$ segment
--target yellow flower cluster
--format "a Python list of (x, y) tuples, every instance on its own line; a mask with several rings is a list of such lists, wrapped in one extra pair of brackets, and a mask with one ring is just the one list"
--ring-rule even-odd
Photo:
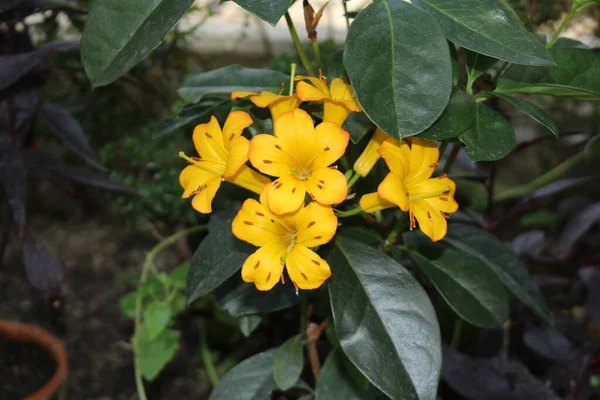
[[(284, 281), (284, 267), (297, 290), (318, 288), (331, 274), (329, 264), (310, 249), (328, 243), (335, 234), (339, 222), (331, 206), (345, 201), (348, 191), (347, 178), (333, 164), (345, 153), (350, 135), (341, 127), (350, 113), (362, 111), (350, 86), (341, 79), (334, 79), (329, 87), (325, 78), (321, 77), (299, 77), (295, 94), (287, 96), (266, 92), (233, 92), (232, 99), (248, 97), (257, 107), (269, 107), (273, 121), (273, 134), (258, 134), (250, 141), (242, 136), (243, 130), (253, 124), (251, 116), (244, 111), (232, 111), (222, 127), (213, 115), (208, 123), (196, 126), (193, 133), (193, 141), (199, 157), (180, 156), (190, 163), (180, 174), (180, 183), (184, 190), (182, 198), (193, 197), (192, 206), (201, 213), (211, 213), (212, 201), (223, 180), (260, 194), (259, 201), (247, 199), (232, 222), (232, 232), (238, 238), (259, 247), (242, 266), (242, 280), (254, 283), (259, 290), (270, 290), (279, 280)], [(360, 207), (368, 213), (396, 205), (411, 214), (411, 229), (416, 225), (415, 218), (424, 232), (435, 241), (444, 236), (446, 229), (444, 213), (456, 211), (457, 205), (453, 198), (455, 184), (444, 176), (430, 180), (439, 155), (434, 143), (415, 139), (410, 147), (407, 143), (395, 141), (378, 130), (354, 166), (355, 172), (365, 177), (381, 155), (392, 171), (379, 186), (378, 192), (365, 195), (360, 199)], [(324, 105), (323, 122), (315, 126), (310, 115), (298, 107), (303, 101), (321, 101)], [(248, 160), (254, 169), (247, 165)]]

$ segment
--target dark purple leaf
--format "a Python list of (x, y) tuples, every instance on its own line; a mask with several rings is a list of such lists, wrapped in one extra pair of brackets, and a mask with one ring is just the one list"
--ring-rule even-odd
[(568, 223), (552, 250), (553, 255), (562, 260), (565, 260), (571, 256), (574, 250), (575, 245), (591, 228), (595, 224), (600, 220), (600, 203), (592, 203), (576, 214)]
[(558, 362), (566, 362), (574, 349), (574, 346), (557, 330), (545, 327), (530, 326), (525, 332), (523, 336), (523, 342), (532, 350), (541, 357)]
[(20, 78), (37, 67), (47, 58), (48, 50), (44, 48), (41, 48), (34, 51), (12, 55), (0, 55), (0, 90), (5, 88), (13, 84)]
[(27, 277), (32, 286), (42, 291), (48, 297), (59, 296), (61, 291), (61, 285), (63, 277), (62, 266), (52, 253), (27, 230), (23, 242), (23, 250), (25, 269)]
[(535, 191), (532, 195), (527, 198), (523, 200), (523, 202), (535, 199), (540, 199), (572, 188), (592, 180), (598, 177), (591, 176), (583, 177), (569, 178), (558, 180), (543, 187)]
[(525, 232), (519, 235), (513, 239), (512, 244), (513, 251), (520, 257), (527, 256), (539, 256), (543, 250), (546, 242), (545, 235), (544, 231), (538, 230), (533, 231)]
[(58, 41), (53, 41), (45, 44), (41, 47), (47, 49), (51, 52), (58, 52), (62, 53), (67, 52), (74, 52), (80, 50), (80, 41), (56, 40)]
[(26, 185), (25, 168), (21, 154), (10, 147), (9, 149), (0, 149), (0, 183), (6, 196), (7, 200), (20, 235), (24, 233), (26, 221)]
[(21, 140), (26, 136), (30, 129), (32, 119), (38, 110), (40, 97), (41, 87), (39, 86), (35, 86), (33, 87), (25, 88), (16, 93), (13, 98), (14, 114), (14, 128), (17, 135)]
[(56, 106), (43, 106), (41, 110), (41, 115), (45, 118), (53, 132), (72, 150), (83, 158), (91, 165), (100, 170), (106, 171), (106, 169), (97, 161), (92, 148), (86, 138), (80, 125), (67, 110)]
[(582, 281), (584, 282), (588, 289), (586, 304), (586, 308), (588, 316), (592, 322), (600, 329), (600, 269), (593, 267), (580, 268), (579, 274)]
[(2, 0), (0, 3), (0, 13), (2, 13), (9, 10), (28, 2), (27, 0)]

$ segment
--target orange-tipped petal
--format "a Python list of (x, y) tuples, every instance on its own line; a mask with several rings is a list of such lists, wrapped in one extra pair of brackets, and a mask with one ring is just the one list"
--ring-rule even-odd
[(231, 99), (236, 99), (243, 98), (254, 95), (258, 95), (257, 94), (256, 92), (244, 91), (238, 91), (236, 92), (232, 92), (231, 95)]

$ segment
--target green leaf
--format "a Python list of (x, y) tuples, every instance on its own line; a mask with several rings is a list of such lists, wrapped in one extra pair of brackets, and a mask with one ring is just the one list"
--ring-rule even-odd
[(502, 8), (494, 7), (489, 1), (475, 0), (413, 0), (412, 4), (432, 14), (442, 27), (448, 39), (462, 47), (492, 57), (518, 64), (537, 65), (547, 65), (553, 63), (552, 57), (535, 35), (529, 32), (514, 18), (506, 13)]
[(192, 4), (193, 0), (172, 1), (168, 0), (102, 0), (92, 2), (85, 24), (81, 44), (81, 55), (84, 67), (93, 87), (104, 86), (116, 80), (130, 70), (159, 45), (167, 32), (184, 14)]
[(343, 63), (343, 49), (339, 49), (330, 53), (330, 55), (326, 61), (326, 65), (325, 74), (328, 80), (331, 81), (336, 78), (345, 78), (346, 74), (345, 69)]
[(238, 318), (239, 327), (245, 337), (249, 337), (252, 332), (257, 328), (262, 320), (262, 315), (245, 315)]
[(483, 104), (477, 102), (475, 112), (475, 120), (470, 129), (461, 134), (458, 139), (466, 145), (465, 150), (471, 161), (493, 161), (498, 160), (506, 156), (515, 146), (516, 142), (512, 126), (503, 116), (494, 110)]
[(536, 284), (516, 255), (510, 249), (491, 234), (475, 227), (464, 224), (450, 224), (448, 234), (443, 240), (457, 249), (478, 259), (486, 265), (491, 271), (495, 273), (513, 295), (534, 311), (537, 315), (549, 323), (551, 323), (549, 312)]
[(273, 377), (273, 363), (275, 355), (275, 348), (267, 351), (257, 354), (243, 361), (228, 372), (209, 396), (209, 400), (260, 400), (270, 398), (270, 394), (276, 387)]
[(229, 66), (211, 71), (190, 76), (185, 79), (181, 87), (178, 91), (179, 95), (186, 101), (194, 103), (198, 102), (207, 94), (229, 94), (235, 91), (245, 91), (258, 92), (269, 89), (278, 91), (283, 83), (289, 87), (289, 76), (278, 71), (248, 68), (238, 65), (229, 65)]
[(232, 0), (237, 4), (248, 11), (254, 14), (274, 27), (290, 6), (290, 0)]
[(175, 116), (164, 119), (157, 125), (153, 133), (153, 137), (156, 138), (176, 130), (187, 125), (204, 123), (208, 122), (213, 111), (220, 106), (227, 104), (229, 100), (220, 100), (210, 99), (197, 104), (188, 104), (184, 105), (182, 110)]
[(600, 55), (590, 50), (577, 48), (553, 47), (552, 53), (557, 65), (539, 68), (514, 65), (510, 67), (498, 82), (495, 92), (506, 93), (523, 93), (548, 95), (568, 97), (591, 101), (600, 101)]
[(430, 140), (440, 140), (457, 137), (471, 126), (475, 118), (476, 103), (472, 96), (462, 91), (456, 91), (451, 97), (447, 107), (439, 118), (427, 129), (417, 137)]
[(174, 269), (169, 275), (167, 279), (168, 285), (174, 288), (180, 289), (184, 289), (185, 287), (187, 277), (190, 267), (190, 261), (183, 263)]
[(361, 11), (350, 27), (344, 49), (344, 63), (358, 101), (369, 118), (386, 133), (398, 139), (420, 133), (430, 126), (442, 113), (448, 103), (452, 87), (452, 68), (449, 48), (440, 27), (430, 15), (403, 1), (377, 0)]
[(137, 290), (128, 294), (121, 299), (120, 303), (121, 309), (124, 314), (130, 318), (135, 318), (136, 312), (135, 314), (137, 295)]
[(497, 59), (490, 57), (471, 51), (467, 49), (463, 49), (466, 59), (466, 67), (468, 80), (467, 85), (467, 89), (471, 88), (473, 83), (479, 77), (496, 64), (498, 61)]
[(359, 370), (382, 392), (393, 399), (412, 400), (434, 400), (436, 396), (441, 364), (441, 350), (440, 333), (435, 311), (426, 293), (413, 276), (399, 264), (378, 250), (354, 240), (339, 236), (335, 240), (336, 245), (329, 262), (332, 272), (329, 284), (329, 293), (336, 333), (343, 351)]
[(235, 209), (213, 213), (209, 223), (209, 233), (200, 244), (193, 257), (187, 279), (185, 293), (190, 303), (207, 294), (225, 281), (240, 269), (246, 259), (254, 250), (252, 246), (235, 238), (231, 231), (231, 222), (236, 213)]
[(303, 347), (300, 335), (297, 335), (292, 337), (282, 344), (276, 351), (274, 360), (273, 373), (274, 379), (278, 387), (284, 391), (294, 386), (300, 376), (304, 366), (304, 358)]
[(364, 113), (351, 113), (346, 120), (342, 128), (350, 134), (350, 138), (354, 144), (358, 143), (367, 133), (375, 128), (374, 124), (368, 119)]
[(345, 357), (341, 350), (338, 348), (332, 351), (327, 358), (316, 384), (315, 400), (337, 400), (341, 399), (348, 400), (368, 400), (373, 398), (369, 393), (358, 386), (349, 374), (343, 359)]
[(420, 252), (425, 254), (425, 256), (416, 251), (409, 251), (410, 256), (427, 276), (444, 299), (453, 310), (465, 320), (476, 326), (483, 327), (499, 327), (507, 320), (509, 312), (509, 299), (502, 284), (495, 275), (478, 259), (452, 248), (446, 248), (437, 256), (434, 249), (420, 248)]
[(529, 116), (547, 128), (554, 136), (558, 138), (560, 134), (558, 127), (549, 115), (542, 109), (536, 105), (525, 100), (511, 96), (506, 94), (493, 92), (493, 95), (507, 102), (525, 114)]
[(144, 318), (144, 324), (148, 332), (148, 337), (150, 341), (156, 339), (159, 334), (163, 332), (168, 325), (171, 319), (171, 308), (169, 304), (158, 302), (153, 302), (146, 307), (143, 314)]
[(135, 354), (142, 374), (144, 378), (150, 381), (154, 380), (166, 365), (174, 356), (179, 346), (179, 342), (180, 332), (170, 329), (165, 330), (154, 339), (150, 339), (150, 334), (145, 323), (139, 332), (139, 336), (134, 339), (134, 344), (136, 348)]

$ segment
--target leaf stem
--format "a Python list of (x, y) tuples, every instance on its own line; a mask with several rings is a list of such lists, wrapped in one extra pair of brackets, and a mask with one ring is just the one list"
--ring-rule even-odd
[(445, 140), (443, 141), (442, 141), (440, 146), (439, 149), (439, 159), (441, 159), (445, 152), (448, 146), (449, 142)]
[(206, 331), (206, 325), (204, 320), (200, 319), (198, 322), (199, 329), (200, 343), (200, 351), (203, 363), (209, 380), (214, 388), (220, 384), (220, 378), (216, 370), (209, 347), (208, 347)]
[(300, 60), (308, 75), (313, 76), (315, 75), (305, 52), (300, 42), (296, 29), (290, 16), (287, 11), (284, 16), (292, 39)]
[(294, 63), (292, 63), (291, 66), (290, 85), (289, 92), (289, 96), (293, 96), (294, 90), (294, 79), (297, 65)]
[[(208, 230), (208, 225), (200, 225), (180, 231), (160, 241), (151, 251), (147, 253), (143, 266), (139, 282), (138, 287), (145, 282), (150, 271), (153, 267), (155, 257), (168, 247), (176, 243), (178, 239), (185, 237), (193, 233)], [(142, 298), (138, 289), (137, 293), (135, 306), (134, 335), (132, 340), (134, 357), (134, 369), (136, 386), (139, 400), (147, 400), (138, 358), (137, 355), (137, 340), (142, 322)]]
[(350, 23), (348, 13), (347, 2), (346, 0), (342, 0), (342, 1), (344, 12), (345, 17), (348, 30), (350, 27)]
[(575, 5), (575, 1), (572, 3), (574, 3), (571, 9), (559, 27), (554, 33), (550, 41), (546, 44), (546, 48), (549, 49), (554, 45), (559, 38), (560, 35), (567, 27), (579, 9)]
[(322, 68), (322, 63), (321, 58), (319, 45), (317, 40), (313, 40), (315, 41), (312, 41), (312, 46), (316, 61), (319, 68)]
[(361, 176), (356, 172), (354, 172), (352, 176), (348, 181), (347, 183), (348, 189), (352, 188), (352, 187), (358, 180)]
[(442, 173), (446, 174), (449, 172), (453, 165), (456, 159), (461, 147), (460, 144), (457, 143), (453, 145), (453, 146), (442, 170)]
[(359, 214), (363, 211), (360, 206), (359, 206), (347, 211), (334, 210), (335, 215), (342, 218), (347, 217), (353, 216)]

